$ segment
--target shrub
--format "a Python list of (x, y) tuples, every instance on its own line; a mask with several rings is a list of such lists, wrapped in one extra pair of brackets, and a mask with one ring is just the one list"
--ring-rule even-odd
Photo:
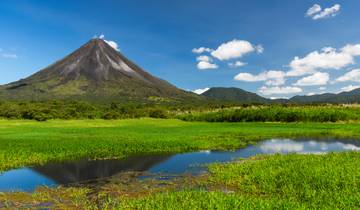
[(154, 118), (163, 118), (163, 119), (167, 118), (167, 113), (165, 111), (160, 109), (158, 109), (150, 111), (149, 116), (149, 117)]

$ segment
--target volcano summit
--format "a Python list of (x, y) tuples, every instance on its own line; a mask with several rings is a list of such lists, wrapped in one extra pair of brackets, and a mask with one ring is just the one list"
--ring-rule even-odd
[(93, 39), (63, 59), (34, 74), (29, 77), (6, 85), (0, 86), (0, 99), (11, 100), (38, 100), (61, 99), (100, 101), (100, 100), (137, 101), (145, 101), (149, 99), (157, 99), (175, 101), (180, 101), (198, 99), (197, 95), (177, 88), (166, 81), (153, 76), (132, 62), (108, 44), (103, 39)]

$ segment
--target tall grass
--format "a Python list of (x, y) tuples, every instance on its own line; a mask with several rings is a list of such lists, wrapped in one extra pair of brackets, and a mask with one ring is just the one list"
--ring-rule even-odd
[(215, 164), (210, 166), (211, 178), (211, 183), (215, 183), (229, 187), (234, 187), (238, 193), (256, 197), (260, 196), (280, 199), (305, 204), (308, 208), (317, 209), (321, 208), (332, 209), (360, 209), (360, 169), (359, 152), (351, 152), (349, 153), (332, 153), (325, 155), (298, 155), (294, 154), (288, 155), (278, 155), (262, 156), (249, 160), (225, 164)]
[(178, 118), (182, 120), (189, 121), (221, 122), (327, 122), (350, 121), (356, 121), (360, 120), (360, 108), (354, 107), (330, 106), (295, 106), (291, 107), (277, 106), (259, 106), (255, 107), (252, 107), (225, 109), (207, 112), (198, 112), (179, 115)]

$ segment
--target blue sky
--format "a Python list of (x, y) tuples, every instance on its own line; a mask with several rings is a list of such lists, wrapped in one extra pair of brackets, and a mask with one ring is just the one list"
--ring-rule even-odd
[[(293, 95), (304, 95), (325, 92), (337, 92), (357, 87), (360, 83), (360, 58), (360, 27), (358, 27), (360, 1), (354, 0), (343, 1), (277, 0), (250, 0), (246, 1), (234, 0), (201, 0), (193, 1), (187, 0), (179, 1), (165, 0), (149, 1), (145, 0), (117, 1), (66, 0), (60, 1), (51, 0), (45, 1), (37, 0), (5, 0), (0, 2), (0, 25), (2, 29), (0, 35), (0, 84), (5, 84), (28, 76), (70, 53), (96, 35), (104, 34), (106, 40), (111, 40), (117, 43), (122, 53), (151, 73), (170, 82), (183, 89), (191, 90), (222, 86), (227, 87), (237, 87), (269, 97), (289, 97)], [(204, 53), (191, 52), (200, 47), (209, 48)], [(306, 15), (311, 7), (314, 14)]]

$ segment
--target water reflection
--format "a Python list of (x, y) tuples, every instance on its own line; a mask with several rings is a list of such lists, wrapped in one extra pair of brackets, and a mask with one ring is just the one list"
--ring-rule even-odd
[(260, 142), (256, 145), (250, 146), (234, 151), (202, 151), (189, 153), (170, 155), (155, 155), (131, 157), (120, 160), (103, 160), (91, 161), (83, 160), (64, 163), (51, 163), (44, 166), (11, 170), (0, 175), (0, 191), (32, 191), (37, 187), (45, 185), (50, 187), (58, 185), (64, 185), (72, 183), (79, 183), (91, 180), (100, 180), (108, 178), (125, 171), (143, 171), (155, 173), (181, 174), (186, 172), (196, 174), (206, 171), (206, 168), (202, 165), (210, 163), (230, 161), (239, 158), (247, 158), (259, 154), (289, 153), (314, 154), (320, 154), (328, 152), (345, 151), (360, 151), (360, 141), (338, 140), (329, 140), (299, 139), (295, 140), (287, 139), (273, 139)]
[(353, 151), (360, 151), (359, 143), (355, 142), (351, 142), (329, 141), (307, 141), (301, 140), (295, 141), (288, 139), (273, 139), (271, 140), (260, 143), (259, 147), (262, 153), (268, 154), (279, 153), (299, 153), (303, 154), (312, 153), (320, 153), (329, 152), (344, 151), (348, 150)]
[(60, 163), (56, 163), (48, 164), (44, 166), (36, 167), (32, 168), (33, 171), (42, 175), (49, 178), (58, 184), (62, 184), (79, 183), (90, 180), (102, 179), (108, 177), (112, 176), (120, 172), (129, 171), (146, 171), (155, 165), (167, 160), (171, 156), (167, 155), (158, 155), (156, 156), (130, 157), (125, 159), (117, 160), (102, 160), (92, 161), (82, 160), (74, 162)]

